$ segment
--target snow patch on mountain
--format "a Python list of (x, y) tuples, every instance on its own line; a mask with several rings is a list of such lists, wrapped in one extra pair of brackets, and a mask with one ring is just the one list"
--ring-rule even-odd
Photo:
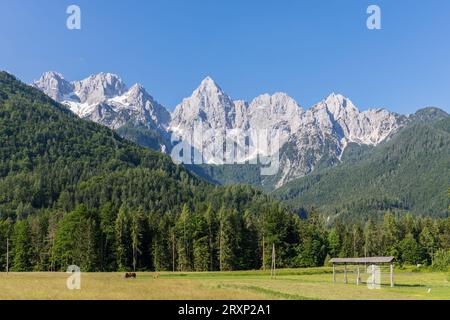
[(109, 127), (113, 129), (117, 129), (127, 124), (131, 123), (137, 126), (143, 126), (160, 130), (165, 133), (170, 121), (170, 113), (147, 93), (142, 85), (136, 84), (128, 89), (120, 77), (111, 73), (101, 73), (90, 76), (82, 80), (69, 82), (65, 80), (61, 74), (53, 72), (45, 72), (39, 80), (36, 81), (32, 84), (57, 101), (68, 106), (72, 112), (83, 118), (89, 119)]

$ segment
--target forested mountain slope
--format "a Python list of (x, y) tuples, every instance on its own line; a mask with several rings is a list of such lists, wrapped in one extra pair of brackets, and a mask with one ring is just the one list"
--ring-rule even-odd
[[(14, 270), (60, 270), (73, 263), (87, 270), (110, 270), (138, 268), (145, 269), (172, 269), (173, 260), (178, 270), (202, 270), (254, 268), (261, 264), (259, 245), (260, 232), (266, 232), (266, 236), (284, 244), (295, 226), (295, 216), (257, 190), (245, 186), (221, 187), (211, 185), (197, 178), (181, 166), (175, 165), (168, 156), (137, 145), (122, 138), (112, 130), (95, 123), (83, 120), (38, 90), (22, 83), (9, 74), (0, 72), (0, 268), (6, 267), (6, 238), (10, 238), (11, 265)], [(259, 219), (264, 216), (266, 227), (261, 227)], [(219, 240), (221, 244), (220, 259), (218, 246)], [(177, 257), (172, 257), (174, 247)]]
[[(166, 206), (173, 209), (173, 204), (199, 196), (195, 191), (206, 185), (193, 177), (181, 167), (174, 164), (168, 156), (138, 146), (120, 137), (113, 131), (94, 123), (81, 120), (63, 106), (55, 102), (42, 93), (17, 81), (12, 76), (1, 72), (0, 77), (0, 166), (0, 211), (2, 217), (13, 216), (17, 213), (25, 215), (31, 213), (35, 209), (57, 205), (70, 210), (79, 202), (98, 205), (105, 200), (110, 200), (117, 205), (122, 202), (125, 195), (127, 200), (150, 209), (158, 202), (163, 202), (157, 206), (162, 210)], [(121, 179), (110, 179), (119, 175)], [(161, 201), (162, 196), (166, 197), (165, 201)], [(115, 181), (106, 183), (109, 179)]]
[(426, 215), (439, 216), (448, 216), (448, 189), (450, 185), (450, 117), (443, 111), (433, 108), (418, 111), (416, 115), (416, 120), (388, 141), (370, 150), (359, 150), (353, 146), (352, 156), (339, 166), (325, 169), (291, 182), (273, 193), (276, 197), (287, 201), (296, 206), (305, 207), (314, 206), (322, 212), (330, 215), (340, 214), (363, 217), (375, 212), (381, 212), (387, 209)]

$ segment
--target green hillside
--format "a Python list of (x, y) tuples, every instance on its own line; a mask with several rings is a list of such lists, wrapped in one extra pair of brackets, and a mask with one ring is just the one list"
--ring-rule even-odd
[(359, 150), (354, 147), (343, 164), (315, 172), (308, 176), (292, 181), (273, 193), (277, 198), (285, 200), (297, 207), (315, 207), (320, 211), (330, 215), (339, 213), (345, 215), (365, 217), (372, 213), (391, 209), (395, 211), (436, 216), (447, 216), (449, 203), (447, 191), (450, 186), (450, 117), (442, 112), (436, 112), (436, 109), (426, 109), (418, 112), (415, 121), (396, 135), (390, 140), (370, 150)]
[(261, 187), (263, 183), (263, 179), (260, 173), (261, 169), (259, 164), (231, 164), (219, 165), (203, 164), (201, 165), (186, 165), (187, 169), (209, 182), (214, 184), (223, 185), (244, 184), (251, 185), (255, 187)]
[[(91, 122), (81, 120), (63, 107), (38, 91), (19, 82), (6, 73), (0, 73), (0, 80), (0, 177), (0, 215), (13, 217), (17, 214), (26, 215), (37, 209), (59, 206), (69, 210), (74, 208), (76, 204), (89, 202), (97, 206), (106, 198), (118, 206), (127, 190), (136, 184), (132, 197), (127, 197), (127, 201), (138, 203), (148, 209), (152, 209), (161, 194), (153, 194), (153, 190), (169, 190), (164, 194), (168, 201), (167, 208), (173, 208), (173, 204), (179, 204), (184, 200), (195, 198), (197, 189), (205, 185), (181, 167), (175, 165), (168, 156), (138, 146), (122, 138), (111, 130)], [(105, 184), (113, 175), (122, 177), (121, 185)], [(135, 180), (134, 176), (141, 176), (140, 180)]]
[[(106, 127), (80, 119), (39, 91), (18, 81), (11, 75), (1, 71), (0, 81), (0, 270), (6, 266), (6, 238), (10, 238), (11, 263), (13, 270), (59, 270), (72, 263), (79, 265), (85, 270), (100, 270), (149, 269), (170, 270), (175, 260), (177, 270), (226, 270), (258, 267), (261, 262), (259, 244), (262, 231), (265, 236), (286, 246), (284, 257), (288, 254), (289, 243), (295, 240), (291, 235), (297, 217), (259, 191), (246, 186), (217, 187), (201, 180), (182, 167), (174, 164), (168, 156), (132, 143)], [(265, 217), (262, 227), (260, 217)]]
[(164, 146), (170, 150), (170, 143), (155, 129), (149, 128), (142, 126), (138, 126), (131, 124), (126, 124), (115, 131), (121, 136), (141, 146), (153, 149), (153, 150), (160, 151), (162, 146)]

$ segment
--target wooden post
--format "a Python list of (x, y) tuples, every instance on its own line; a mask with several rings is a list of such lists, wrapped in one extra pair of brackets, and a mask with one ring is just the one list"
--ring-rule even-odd
[(262, 244), (262, 260), (263, 270), (265, 270), (265, 238), (263, 233)]
[(361, 280), (360, 277), (360, 267), (358, 263), (357, 268), (357, 275), (356, 284), (359, 285), (360, 285)]
[(273, 243), (273, 263), (274, 277), (276, 277), (276, 257), (275, 246)]
[(393, 287), (394, 287), (394, 266), (392, 262), (390, 265), (390, 286)]
[(272, 258), (271, 275), (272, 278), (275, 278), (276, 274), (276, 262), (275, 258), (276, 260), (275, 250), (275, 246), (273, 243)]
[(8, 275), (9, 269), (9, 238), (7, 238), (7, 248), (6, 263), (6, 272)]
[(220, 223), (219, 240), (219, 271), (223, 271), (222, 264), (222, 240), (223, 236), (222, 231), (222, 220), (224, 219), (220, 219)]
[[(56, 259), (52, 258), (51, 267), (52, 271), (55, 271), (55, 260)], [(52, 251), (55, 246), (55, 235), (53, 235), (52, 238)]]
[(174, 273), (175, 271), (175, 233), (173, 233), (172, 242), (173, 242), (172, 245), (172, 268)]
[(348, 283), (347, 270), (347, 264), (344, 264), (344, 283), (346, 284)]
[(210, 271), (213, 271), (213, 261), (214, 257), (213, 252), (213, 243), (211, 227), (210, 225), (209, 230), (209, 245), (210, 263)]
[(273, 278), (273, 250), (272, 250), (271, 265), (271, 278)]
[(333, 263), (333, 282), (336, 283), (336, 276), (335, 263)]

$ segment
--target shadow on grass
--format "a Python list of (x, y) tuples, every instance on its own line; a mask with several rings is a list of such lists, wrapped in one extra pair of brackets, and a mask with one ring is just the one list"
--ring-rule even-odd
[[(429, 287), (429, 286), (422, 284), (404, 284), (394, 283), (394, 288), (396, 287), (411, 288), (415, 288), (413, 287), (420, 288), (425, 288)], [(388, 283), (383, 283), (379, 286), (386, 288), (390, 288), (390, 284)], [(367, 282), (362, 281), (360, 285), (364, 285), (363, 286), (367, 285)], [(355, 285), (357, 284), (352, 284)]]
[(217, 286), (219, 287), (217, 288), (228, 288), (242, 290), (250, 291), (263, 294), (268, 295), (272, 298), (277, 298), (287, 300), (317, 300), (319, 299), (315, 299), (306, 297), (300, 295), (287, 293), (274, 290), (266, 288), (255, 286), (243, 286), (226, 284), (226, 285), (222, 284)]
[[(242, 278), (263, 277), (267, 276), (270, 277), (270, 270), (249, 270), (247, 271), (243, 270), (241, 271), (217, 271), (195, 272), (162, 272), (159, 274), (159, 278), (203, 278), (226, 278), (230, 277), (235, 278)], [(332, 270), (314, 269), (285, 269), (277, 271), (277, 275), (282, 277), (287, 276), (317, 275), (324, 274), (332, 274)], [(139, 275), (139, 277), (146, 278), (152, 278), (154, 273), (145, 273)]]
[[(422, 284), (394, 284), (394, 287), (401, 287), (410, 288), (414, 287), (421, 288), (425, 288), (429, 287), (429, 286)], [(387, 286), (387, 287), (391, 285), (386, 284), (382, 286)]]

